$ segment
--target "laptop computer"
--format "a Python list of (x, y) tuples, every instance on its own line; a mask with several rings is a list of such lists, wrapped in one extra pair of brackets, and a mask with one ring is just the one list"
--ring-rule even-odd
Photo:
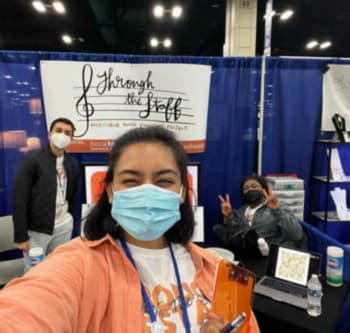
[(310, 279), (312, 274), (319, 274), (321, 265), (321, 255), (315, 252), (298, 249), (282, 245), (270, 244), (270, 251), (268, 256), (265, 270), (265, 274), (256, 284), (254, 288), (255, 293), (261, 295), (301, 308), (306, 309), (307, 305), (306, 293), (308, 280)]

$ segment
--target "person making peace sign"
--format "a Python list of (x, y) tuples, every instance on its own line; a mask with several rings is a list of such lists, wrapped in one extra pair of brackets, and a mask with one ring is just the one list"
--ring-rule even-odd
[(245, 204), (236, 210), (232, 208), (231, 202), (229, 194), (219, 196), (221, 207), (221, 211), (224, 217), (223, 224), (214, 225), (213, 231), (217, 238), (224, 243), (224, 245), (230, 247), (228, 234), (233, 230), (229, 227), (240, 225), (243, 229), (252, 227), (256, 232), (258, 236), (263, 238), (269, 243), (273, 243), (296, 246), (303, 236), (303, 231), (298, 219), (285, 205), (281, 204), (277, 197), (276, 198), (268, 186), (265, 177), (254, 175), (243, 179), (240, 184), (240, 194)]

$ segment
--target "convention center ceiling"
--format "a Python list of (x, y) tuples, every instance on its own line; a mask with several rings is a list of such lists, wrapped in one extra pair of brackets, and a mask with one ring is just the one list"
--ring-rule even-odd
[[(225, 33), (225, 19), (226, 1), (222, 0), (93, 0), (60, 0), (64, 7), (64, 13), (59, 13), (53, 9), (53, 0), (41, 0), (46, 12), (39, 12), (34, 8), (32, 0), (13, 0), (9, 1), (0, 1), (0, 50), (31, 50), (87, 52), (131, 54), (159, 54), (209, 56), (222, 56)], [(272, 55), (275, 56), (350, 57), (350, 45), (348, 38), (350, 31), (350, 0), (273, 0), (273, 6), (276, 13), (272, 25)], [(265, 0), (258, 0), (257, 35), (257, 55), (261, 55), (264, 36), (264, 24)], [(316, 47), (311, 49), (305, 49), (306, 44), (311, 40), (315, 40), (320, 44), (328, 41), (332, 44), (327, 48)], [(156, 19), (153, 14), (154, 4), (163, 4), (165, 13), (161, 19)], [(286, 9), (294, 10), (294, 14), (288, 21), (281, 21), (278, 16)], [(174, 5), (182, 5), (182, 15), (176, 20), (170, 15)], [(158, 47), (152, 48), (149, 41), (153, 37), (157, 37), (159, 41)], [(165, 47), (163, 42), (167, 38), (171, 39), (171, 47)], [(64, 43), (62, 39), (63, 34), (70, 37), (69, 43)]]

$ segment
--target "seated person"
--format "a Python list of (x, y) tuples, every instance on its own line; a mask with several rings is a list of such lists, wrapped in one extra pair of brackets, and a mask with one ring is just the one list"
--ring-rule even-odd
[(213, 230), (215, 235), (226, 247), (231, 248), (234, 252), (238, 250), (234, 248), (234, 235), (243, 231), (249, 233), (247, 240), (249, 242), (255, 242), (255, 248), (258, 249), (257, 242), (257, 238), (264, 238), (267, 243), (274, 243), (295, 246), (300, 242), (303, 236), (303, 232), (302, 227), (295, 215), (274, 196), (271, 190), (268, 186), (265, 177), (255, 175), (242, 179), (240, 186), (240, 193), (245, 204), (236, 210), (232, 209), (229, 193), (224, 197), (219, 195), (221, 206), (221, 211), (224, 216), (224, 224), (214, 225)]

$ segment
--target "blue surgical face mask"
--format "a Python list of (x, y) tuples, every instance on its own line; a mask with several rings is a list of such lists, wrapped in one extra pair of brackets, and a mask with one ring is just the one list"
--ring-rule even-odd
[(157, 239), (172, 227), (180, 218), (180, 203), (182, 187), (180, 193), (181, 194), (171, 191), (149, 184), (143, 185), (124, 190), (114, 191), (111, 215), (124, 230), (133, 237), (142, 241), (149, 241)]

